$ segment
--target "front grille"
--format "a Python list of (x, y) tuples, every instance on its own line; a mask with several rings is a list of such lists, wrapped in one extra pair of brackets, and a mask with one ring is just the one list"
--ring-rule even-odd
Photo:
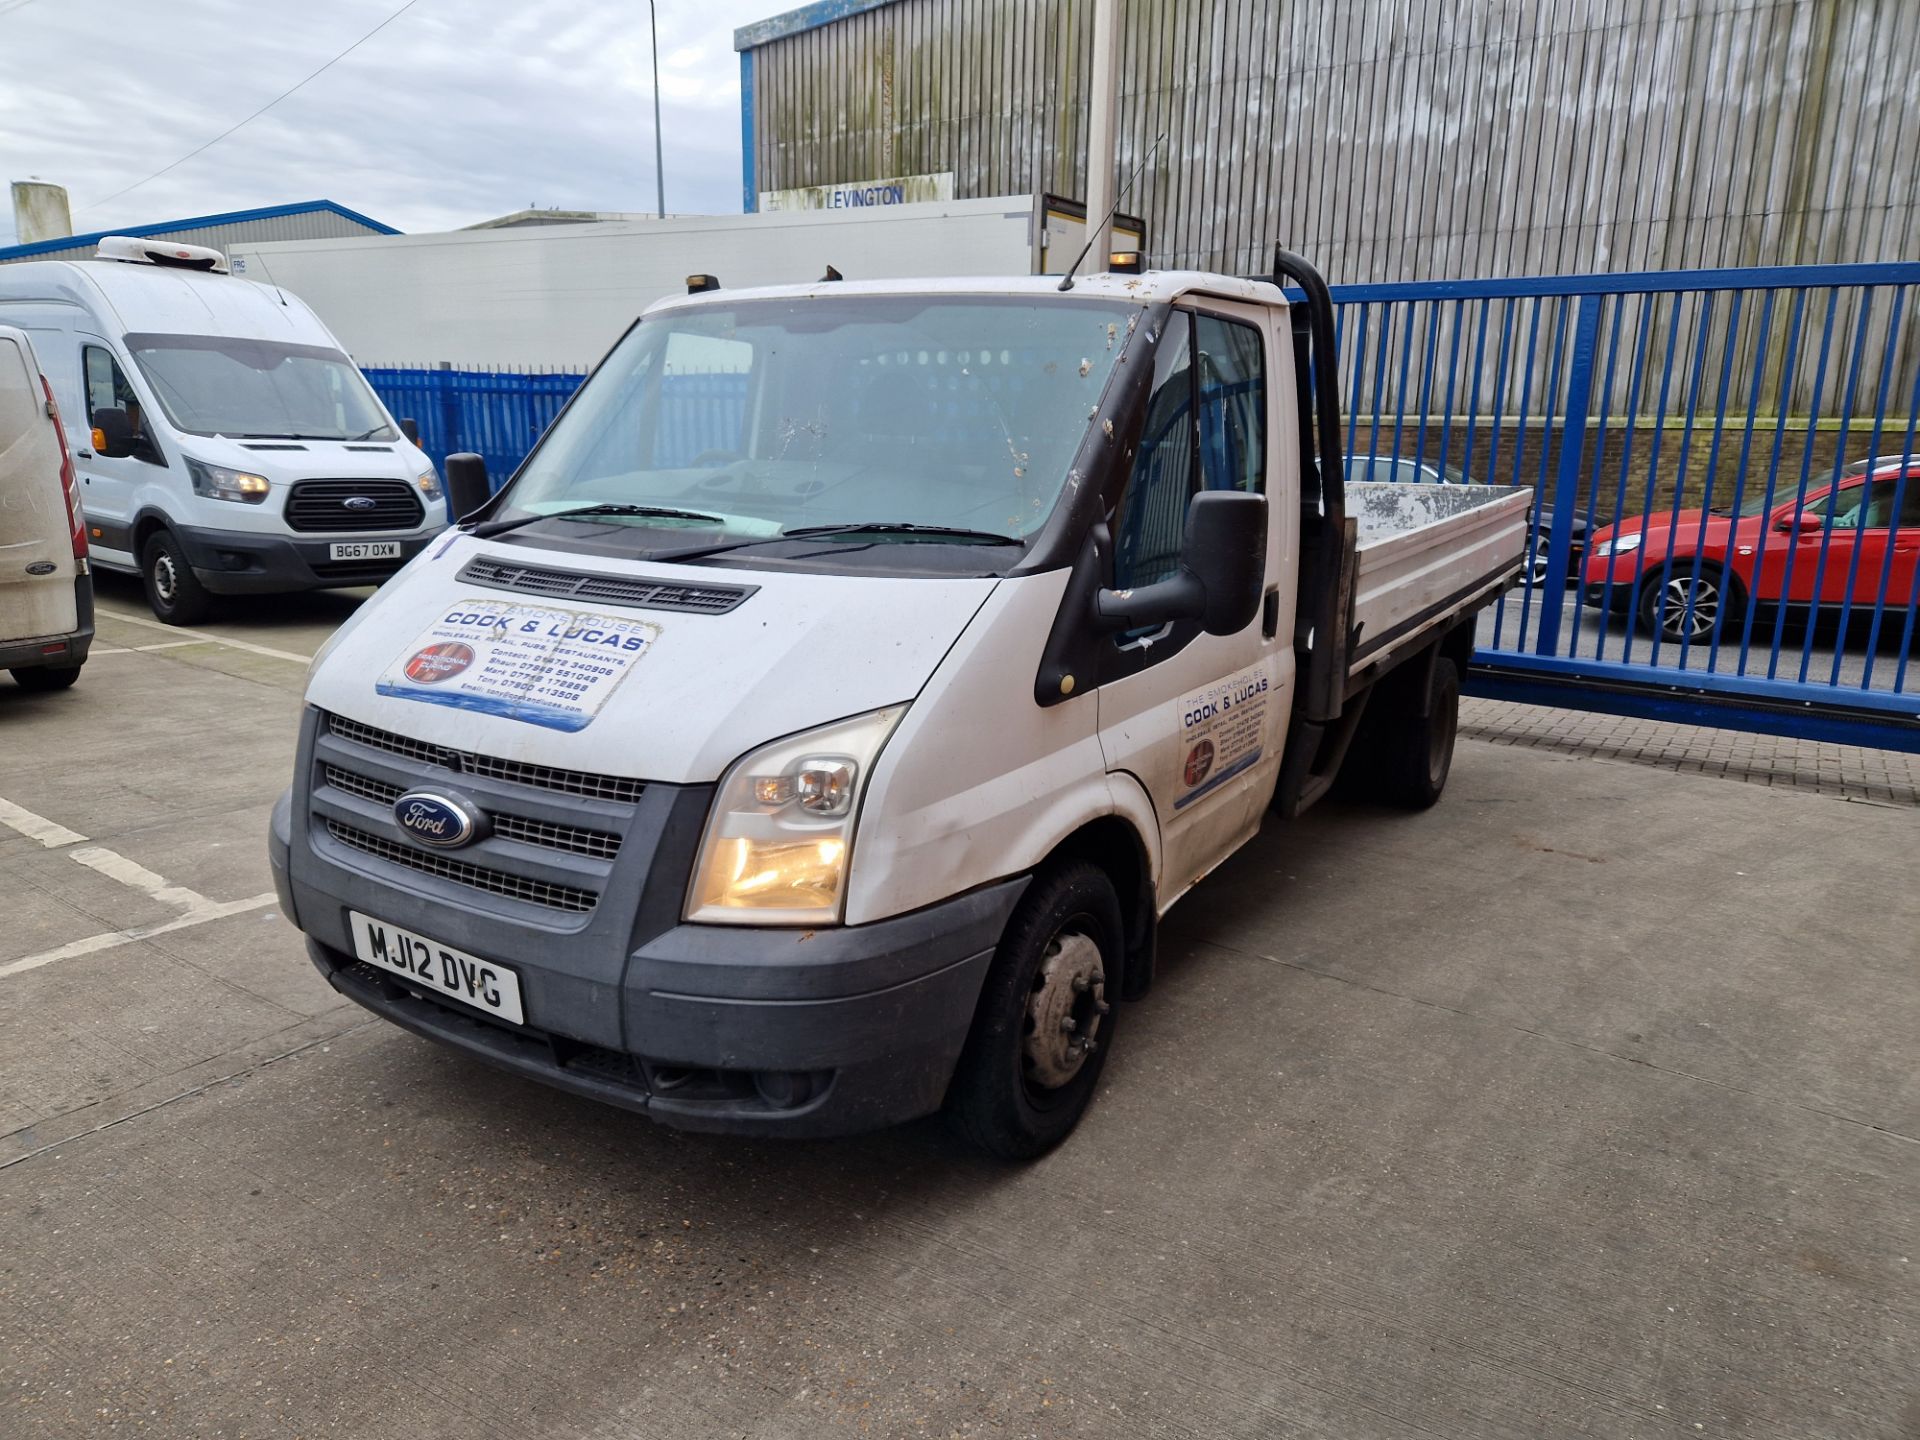
[[(606, 860), (617, 858), (622, 837), (611, 833), (514, 815), (490, 812), (494, 831), (500, 837), (540, 847)], [(390, 806), (404, 793), (401, 787), (328, 764), (324, 768), (325, 781), (332, 787), (385, 806)]]
[[(354, 532), (400, 530), (417, 528), (425, 513), (412, 483), (391, 479), (318, 479), (298, 482), (290, 490), (284, 511), (288, 527), (297, 532)], [(362, 498), (373, 501), (370, 507), (349, 507), (345, 501)]]
[(325, 718), (330, 733), (347, 741), (454, 771), (562, 793), (629, 803), (637, 800), (646, 787), (644, 781), (533, 764), (439, 746), (365, 725), (331, 713)]
[(634, 607), (719, 615), (739, 607), (758, 587), (706, 585), (660, 582), (636, 578), (576, 572), (519, 564), (487, 556), (470, 559), (457, 576), (460, 580), (479, 585), (557, 598), (606, 601)]
[(510, 874), (447, 857), (425, 853), (328, 818), (327, 830), (336, 840), (359, 851), (402, 866), (492, 894), (551, 909), (576, 913), (590, 913), (597, 903), (598, 894), (583, 889)]

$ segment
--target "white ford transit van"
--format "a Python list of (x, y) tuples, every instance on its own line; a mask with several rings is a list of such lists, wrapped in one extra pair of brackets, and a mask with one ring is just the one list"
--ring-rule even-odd
[(438, 476), (425, 456), (408, 440), (322, 322), (296, 296), (231, 275), (218, 250), (109, 236), (90, 262), (47, 261), (0, 266), (0, 322), (27, 331), (63, 410), (95, 566), (142, 575), (153, 612), (170, 623), (190, 624), (204, 617), (214, 597), (377, 583), (392, 574), (447, 523)]
[(57, 405), (27, 337), (19, 330), (0, 326), (0, 664), (24, 690), (41, 691), (64, 689), (77, 680), (93, 636), (93, 603), (86, 545)]

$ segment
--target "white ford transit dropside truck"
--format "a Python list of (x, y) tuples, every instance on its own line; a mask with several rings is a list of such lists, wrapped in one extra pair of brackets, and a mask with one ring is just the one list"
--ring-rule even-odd
[(486, 502), (471, 457), (447, 465), (460, 527), (435, 542), (331, 639), (313, 663), (294, 785), (275, 810), (270, 845), (281, 902), (332, 985), (376, 1013), (493, 1064), (690, 1129), (815, 1136), (876, 1127), (942, 1109), (989, 1152), (1031, 1157), (1064, 1138), (1089, 1104), (1124, 1005), (1149, 990), (1159, 918), (1274, 815), (1296, 816), (1341, 773), (1408, 807), (1430, 806), (1446, 782), (1473, 616), (1518, 576), (1530, 494), (1491, 488), (1344, 484), (1330, 301), (1316, 272), (1283, 251), (1272, 283), (1199, 273), (818, 285), (673, 297), (652, 307), (607, 356), (502, 493)]

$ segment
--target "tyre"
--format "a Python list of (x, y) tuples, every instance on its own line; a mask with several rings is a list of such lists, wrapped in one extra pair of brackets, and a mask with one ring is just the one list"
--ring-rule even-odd
[(1374, 705), (1386, 700), (1388, 708), (1377, 716), (1378, 727), (1369, 738), (1368, 757), (1373, 762), (1374, 794), (1386, 803), (1409, 810), (1424, 810), (1435, 804), (1443, 793), (1450, 771), (1458, 729), (1460, 679), (1454, 660), (1442, 657), (1434, 661), (1428, 691), (1425, 717), (1411, 686), (1398, 686), (1392, 694), (1375, 698)]
[(1718, 567), (1703, 564), (1696, 578), (1690, 564), (1661, 572), (1643, 582), (1636, 609), (1643, 628), (1671, 642), (1699, 643), (1708, 639), (1724, 613), (1728, 619), (1745, 604), (1737, 582)]
[(78, 680), (81, 666), (56, 668), (46, 667), (14, 669), (9, 672), (16, 684), (25, 691), (37, 693), (60, 691), (71, 687)]
[(150, 607), (157, 618), (169, 624), (185, 626), (203, 621), (211, 609), (212, 597), (195, 575), (177, 540), (169, 531), (161, 530), (150, 536), (143, 548), (141, 570)]
[(1029, 1160), (1053, 1148), (1073, 1130), (1091, 1101), (1112, 1042), (1117, 1015), (1109, 996), (1117, 999), (1124, 950), (1122, 912), (1113, 884), (1101, 869), (1083, 860), (1043, 870), (1033, 881), (1008, 922), (986, 978), (972, 1028), (948, 1092), (945, 1112), (952, 1127), (979, 1149), (1004, 1160)]
[(1536, 538), (1528, 564), (1528, 584), (1536, 589), (1545, 585), (1551, 572), (1550, 558), (1551, 550), (1549, 536), (1542, 534)]

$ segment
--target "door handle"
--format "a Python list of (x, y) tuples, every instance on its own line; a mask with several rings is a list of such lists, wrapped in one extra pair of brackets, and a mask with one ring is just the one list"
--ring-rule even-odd
[(1264, 595), (1262, 613), (1262, 637), (1270, 641), (1277, 636), (1279, 616), (1279, 591), (1277, 585), (1267, 589)]
[(76, 458), (85, 459), (93, 458), (93, 452), (85, 449), (79, 449), (74, 452)]

